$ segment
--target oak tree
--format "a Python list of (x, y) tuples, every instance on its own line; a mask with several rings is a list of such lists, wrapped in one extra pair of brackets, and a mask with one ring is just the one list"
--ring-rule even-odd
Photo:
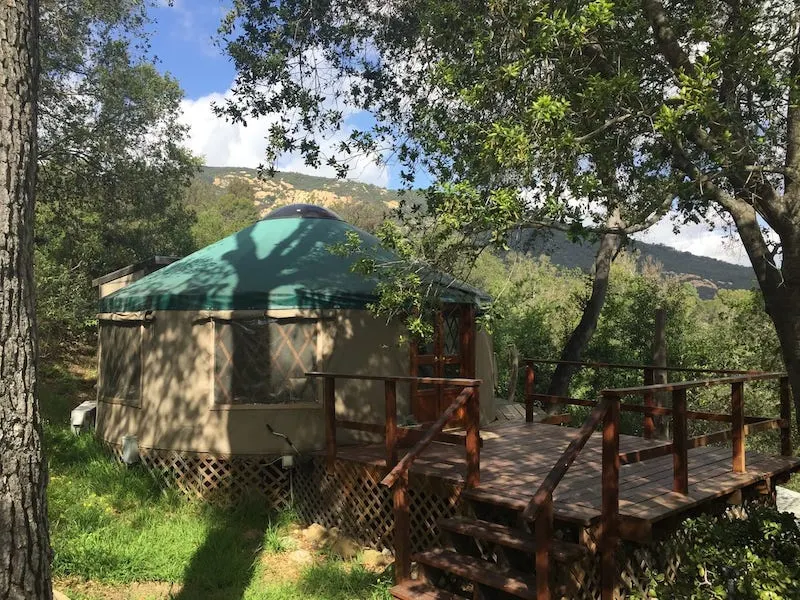
[[(270, 129), (268, 162), (286, 152), (301, 153), (311, 165), (327, 162), (344, 170), (357, 154), (369, 154), (403, 163), (406, 178), (423, 171), (447, 191), (449, 181), (471, 194), (449, 194), (450, 201), (433, 207), (465, 227), (504, 228), (513, 222), (550, 220), (574, 229), (602, 224), (614, 202), (630, 222), (644, 222), (666, 205), (686, 220), (723, 219), (733, 224), (748, 254), (769, 315), (775, 327), (798, 409), (800, 405), (800, 68), (800, 8), (797, 3), (774, 0), (577, 0), (568, 2), (504, 0), (474, 1), (407, 0), (398, 2), (289, 0), (252, 2), (240, 0), (227, 20), (227, 47), (239, 70), (232, 97), (223, 110), (230, 118), (244, 120), (267, 113), (279, 115)], [(324, 154), (319, 138), (347, 126), (352, 131), (333, 153)], [(353, 123), (353, 110), (368, 110), (374, 120)]]

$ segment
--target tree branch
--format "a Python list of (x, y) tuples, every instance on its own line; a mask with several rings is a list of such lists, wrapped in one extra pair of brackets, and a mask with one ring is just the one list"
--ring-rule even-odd
[[(722, 151), (728, 158), (721, 166), (725, 174), (739, 195), (750, 197), (752, 201), (746, 204), (758, 207), (760, 213), (774, 229), (782, 228), (787, 212), (786, 202), (765, 177), (752, 177), (753, 170), (749, 168), (757, 163), (757, 158), (749, 148), (746, 137), (735, 124), (728, 127), (713, 121), (710, 134), (698, 127), (686, 133), (690, 139), (706, 152), (711, 153)], [(642, 0), (642, 8), (651, 26), (657, 46), (676, 76), (682, 73), (689, 76), (696, 76), (696, 70), (688, 55), (681, 46), (671, 27), (662, 3), (658, 0)], [(734, 136), (735, 143), (726, 140), (724, 135), (732, 131), (736, 132)]]
[(796, 37), (793, 46), (793, 53), (789, 76), (789, 102), (787, 110), (787, 128), (786, 153), (784, 179), (784, 186), (785, 194), (795, 198), (800, 194), (800, 180), (797, 176), (800, 171), (800, 35), (796, 35), (800, 29), (800, 7), (795, 0), (795, 21), (792, 25), (795, 30)]
[(600, 126), (594, 130), (586, 134), (575, 139), (576, 143), (583, 143), (589, 141), (613, 127), (626, 121), (634, 116), (634, 113), (626, 113), (624, 114), (606, 121)]
[(742, 242), (749, 257), (760, 286), (762, 290), (775, 289), (783, 283), (783, 276), (772, 260), (770, 252), (758, 221), (756, 209), (746, 202), (726, 192), (718, 187), (711, 176), (703, 172), (678, 148), (674, 155), (674, 162), (676, 166), (698, 185), (702, 193), (710, 197), (722, 207), (733, 219)]

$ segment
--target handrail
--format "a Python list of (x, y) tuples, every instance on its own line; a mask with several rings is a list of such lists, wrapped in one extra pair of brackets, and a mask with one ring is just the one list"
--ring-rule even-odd
[[(580, 399), (564, 396), (554, 396), (546, 394), (532, 394), (533, 398), (544, 403), (554, 403), (594, 408), (598, 404), (598, 400), (588, 400)], [(637, 404), (621, 403), (620, 408), (622, 412), (630, 412), (656, 416), (671, 416), (674, 412), (672, 408), (659, 406), (650, 406)], [(686, 415), (688, 419), (694, 420), (720, 422), (732, 422), (733, 418), (730, 414), (687, 410)], [(756, 422), (772, 418), (763, 416), (744, 417), (746, 422)]]
[(602, 399), (586, 419), (580, 429), (544, 480), (524, 510), (523, 517), (530, 521), (535, 520), (540, 509), (552, 495), (554, 491), (593, 433), (596, 427), (603, 419), (608, 409), (608, 400)]
[(629, 395), (635, 395), (656, 392), (678, 391), (724, 384), (730, 384), (779, 379), (788, 376), (783, 372), (763, 372), (761, 373), (753, 373), (728, 377), (717, 378), (651, 385), (647, 386), (639, 386), (624, 388), (603, 389), (601, 393), (604, 395), (618, 397)]
[[(465, 488), (477, 487), (480, 477), (480, 386), (482, 381), (478, 379), (398, 376), (376, 376), (315, 371), (306, 373), (307, 377), (324, 379), (323, 394), (326, 447), (326, 465), (329, 473), (335, 473), (337, 448), (336, 433), (337, 426), (352, 429), (381, 433), (381, 427), (376, 424), (336, 419), (336, 379), (362, 380), (384, 382), (385, 423), (383, 428), (386, 453), (387, 474), (381, 484), (392, 488), (394, 523), (395, 582), (399, 584), (411, 577), (411, 553), (409, 471), (414, 460), (434, 441), (444, 438), (443, 427), (464, 408), (466, 461)], [(412, 382), (463, 388), (451, 405), (444, 411), (433, 425), (422, 431), (403, 430), (397, 424), (397, 386), (398, 382)], [(402, 439), (417, 440), (411, 451), (398, 462), (398, 442)]]
[(432, 442), (442, 431), (444, 427), (462, 407), (466, 412), (466, 434), (465, 438), (467, 470), (465, 480), (465, 487), (477, 487), (480, 476), (480, 424), (479, 386), (464, 388), (450, 405), (410, 451), (400, 460), (382, 480), (381, 484), (392, 489), (394, 520), (395, 582), (399, 584), (411, 577), (410, 501), (409, 488), (409, 470), (414, 461)]
[(319, 378), (327, 378), (376, 381), (412, 382), (436, 385), (446, 385), (454, 387), (476, 387), (481, 385), (482, 380), (478, 379), (458, 378), (415, 377), (413, 376), (374, 376), (370, 375), (312, 371), (304, 373), (306, 377)]
[(584, 361), (565, 361), (554, 359), (523, 358), (522, 363), (541, 364), (560, 364), (590, 368), (598, 369), (602, 368), (617, 369), (627, 369), (636, 370), (651, 369), (656, 371), (677, 372), (711, 373), (726, 374), (759, 374), (763, 371), (751, 370), (738, 370), (722, 369), (679, 367), (673, 367), (656, 365), (623, 363), (611, 363)]
[[(612, 363), (565, 363), (583, 366), (645, 369), (645, 386), (601, 390), (601, 401), (580, 400), (534, 393), (534, 363), (559, 363), (564, 361), (526, 359), (525, 395), (526, 407), (526, 421), (532, 421), (534, 398), (543, 402), (573, 404), (592, 407), (592, 411), (577, 434), (543, 481), (523, 511), (523, 518), (534, 523), (537, 542), (545, 542), (552, 538), (553, 493), (602, 419), (601, 523), (602, 527), (599, 541), (601, 593), (602, 600), (614, 599), (617, 575), (616, 549), (619, 537), (619, 466), (670, 454), (673, 458), (673, 491), (686, 495), (689, 491), (688, 449), (732, 439), (732, 471), (737, 474), (745, 471), (745, 439), (748, 434), (773, 429), (781, 429), (781, 455), (791, 455), (791, 403), (789, 383), (786, 373), (776, 372), (734, 371), (680, 368), (667, 368), (645, 365), (616, 365)], [(630, 452), (619, 452), (620, 410), (643, 413), (647, 417), (643, 427), (645, 439), (652, 436), (653, 426), (651, 416), (656, 415), (671, 415), (673, 424), (673, 439), (670, 443)], [(745, 417), (743, 388), (746, 382), (771, 380), (780, 379), (781, 418)], [(731, 387), (731, 415), (687, 410), (687, 390), (725, 384)], [(729, 376), (675, 383), (653, 384), (653, 373), (657, 370), (724, 374)], [(731, 429), (689, 438), (687, 424), (689, 418), (731, 423)], [(539, 569), (548, 569), (548, 550), (540, 552), (537, 545), (537, 597), (550, 597), (545, 580), (540, 583)], [(672, 408), (656, 406), (653, 402), (656, 392), (672, 392)], [(620, 398), (629, 395), (642, 395), (644, 406), (621, 403)]]
[[(648, 448), (619, 453), (620, 463), (624, 465), (641, 462), (673, 453), (674, 442), (667, 442), (660, 445)], [(782, 430), (788, 426), (788, 422), (781, 418), (753, 417), (746, 417), (747, 424), (743, 428), (743, 435), (748, 436), (760, 432), (777, 429)], [(732, 427), (715, 432), (692, 437), (687, 439), (686, 446), (687, 450), (705, 446), (710, 444), (728, 441), (733, 439), (735, 433)]]
[(413, 463), (420, 455), (434, 440), (436, 436), (442, 432), (444, 427), (455, 415), (458, 410), (465, 406), (468, 401), (473, 395), (473, 388), (466, 387), (462, 391), (448, 408), (440, 415), (439, 419), (426, 429), (426, 432), (413, 448), (405, 455), (383, 479), (380, 483), (385, 486), (391, 488), (404, 473), (408, 471)]

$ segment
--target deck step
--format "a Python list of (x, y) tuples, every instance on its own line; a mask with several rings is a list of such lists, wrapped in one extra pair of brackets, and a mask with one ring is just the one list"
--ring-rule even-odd
[(521, 511), (525, 509), (527, 505), (526, 501), (504, 495), (499, 494), (477, 487), (462, 490), (461, 498), (481, 503), (495, 505), (505, 509), (516, 511)]
[[(525, 553), (534, 554), (536, 550), (536, 542), (534, 536), (527, 532), (496, 523), (463, 517), (441, 519), (438, 524), (441, 529), (488, 542)], [(559, 562), (568, 563), (580, 560), (587, 554), (587, 549), (580, 545), (553, 539), (551, 543), (550, 555), (552, 559)]]
[[(529, 501), (504, 495), (478, 487), (464, 490), (461, 495), (462, 499), (489, 505), (493, 505), (510, 511), (523, 512)], [(557, 503), (554, 507), (554, 517), (556, 521), (568, 522), (587, 527), (592, 525), (600, 519), (600, 510), (590, 509), (580, 506), (566, 506)]]
[(409, 580), (405, 582), (394, 586), (389, 590), (392, 597), (398, 600), (467, 600), (463, 596), (457, 595), (432, 586), (425, 582), (418, 580)]
[(413, 559), (417, 562), (457, 576), (461, 578), (500, 590), (526, 600), (536, 600), (536, 591), (535, 578), (507, 569), (499, 569), (498, 565), (478, 558), (442, 549), (434, 549), (416, 555)]

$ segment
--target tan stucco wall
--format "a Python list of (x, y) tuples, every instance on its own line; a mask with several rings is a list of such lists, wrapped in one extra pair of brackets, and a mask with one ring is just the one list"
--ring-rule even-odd
[[(153, 320), (145, 325), (141, 405), (137, 408), (101, 401), (98, 407), (97, 429), (100, 436), (107, 441), (118, 444), (125, 434), (135, 434), (141, 447), (224, 454), (264, 454), (287, 453), (291, 451), (284, 441), (268, 433), (266, 425), (288, 436), (302, 452), (324, 448), (321, 394), (321, 382), (317, 382), (318, 404), (286, 405), (247, 405), (220, 407), (213, 405), (213, 325), (207, 314), (179, 311), (159, 311), (152, 314)], [(320, 318), (317, 346), (317, 368), (324, 371), (373, 375), (407, 375), (409, 371), (409, 352), (407, 346), (399, 346), (400, 326), (391, 326), (364, 310), (314, 312), (270, 311), (270, 317), (304, 316)], [(337, 380), (337, 416), (341, 419), (384, 423), (384, 384), (380, 382)], [(476, 341), (477, 377), (484, 380), (481, 391), (482, 418), (486, 423), (494, 417), (493, 389), (494, 383), (491, 342), (486, 332), (479, 332)], [(409, 384), (398, 384), (398, 413), (401, 418), (409, 413)], [(338, 436), (340, 442), (369, 439), (364, 433), (345, 431)]]

